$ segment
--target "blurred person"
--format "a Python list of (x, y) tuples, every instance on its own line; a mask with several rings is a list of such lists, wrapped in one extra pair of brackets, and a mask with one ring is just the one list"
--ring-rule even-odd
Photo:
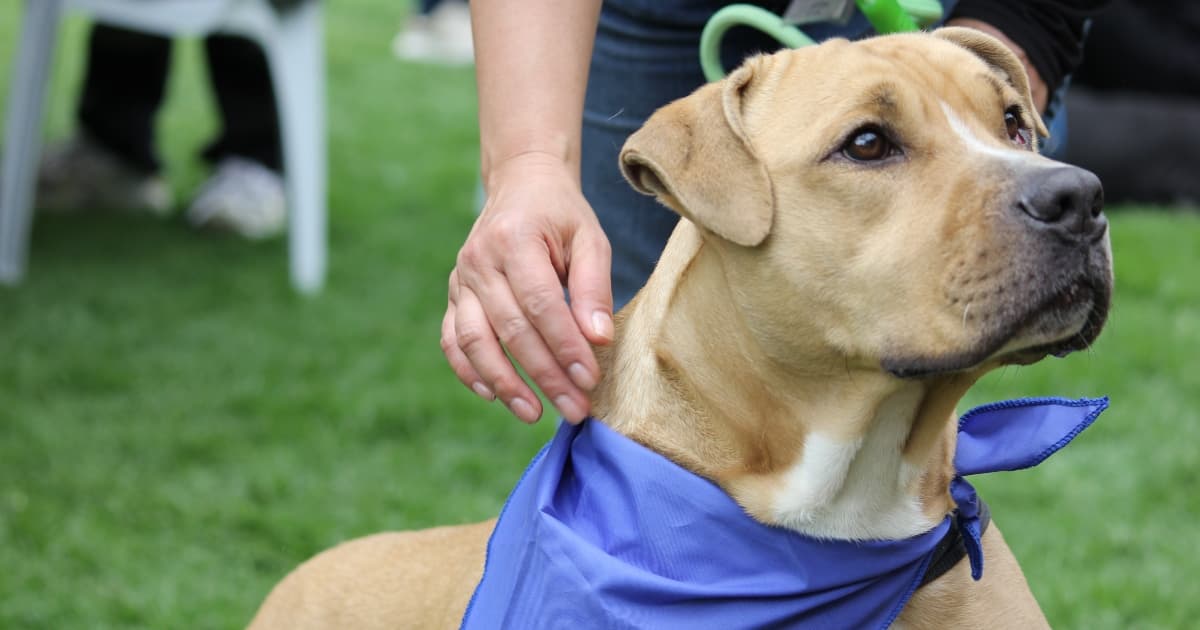
[[(101, 208), (134, 210), (164, 216), (172, 211), (174, 202), (156, 147), (155, 122), (163, 100), (171, 59), (172, 41), (166, 37), (95, 23), (89, 35), (88, 54), (77, 111), (78, 127), (71, 138), (47, 149), (38, 176), (38, 207), (49, 210), (74, 211)], [(254, 240), (279, 235), (286, 225), (286, 201), (283, 181), (279, 122), (269, 68), (263, 50), (253, 41), (239, 36), (212, 34), (203, 39), (209, 74), (222, 123), (221, 132), (201, 153), (214, 170), (188, 205), (185, 218), (195, 227), (229, 231)], [(274, 0), (279, 11), (302, 0)]]
[[(459, 380), (483, 399), (500, 399), (521, 421), (532, 422), (541, 416), (542, 403), (513, 367), (518, 363), (567, 420), (578, 423), (589, 411), (588, 393), (601, 377), (590, 345), (611, 341), (613, 305), (620, 307), (643, 285), (678, 217), (628, 186), (617, 169), (617, 155), (627, 136), (639, 127), (655, 109), (698, 88), (705, 82), (697, 60), (700, 32), (711, 14), (728, 3), (716, 0), (615, 0), (586, 2), (473, 0), (481, 144), (481, 165), (487, 196), (485, 207), (461, 249), (449, 283), (449, 301), (442, 328), (442, 347)], [(1062, 134), (1058, 95), (1067, 75), (1079, 61), (1086, 17), (1104, 0), (1031, 0), (1009, 3), (965, 0), (944, 3), (952, 24), (978, 28), (1000, 38), (1025, 63), (1035, 99), (1051, 130), (1051, 146)], [(778, 50), (779, 44), (753, 30), (731, 31), (722, 48), (726, 67), (734, 67), (747, 53)], [(845, 26), (813, 25), (803, 29), (817, 40), (838, 36), (859, 38), (872, 32), (860, 13)], [(780, 12), (788, 2), (769, 0), (758, 3)]]
[(1095, 20), (1085, 47), (1084, 61), (1077, 73), (1068, 107), (1070, 124), (1065, 160), (1096, 172), (1104, 183), (1106, 197), (1109, 201), (1200, 205), (1200, 4), (1191, 0), (1117, 0)]
[(393, 53), (401, 60), (455, 65), (472, 63), (474, 59), (469, 6), (465, 0), (420, 0), (417, 12), (409, 16), (401, 30), (397, 33), (392, 42)]

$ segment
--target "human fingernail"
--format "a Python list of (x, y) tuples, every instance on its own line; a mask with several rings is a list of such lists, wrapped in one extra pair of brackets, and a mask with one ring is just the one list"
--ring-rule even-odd
[(493, 401), (495, 397), (494, 393), (486, 386), (480, 382), (476, 382), (472, 384), (471, 389), (480, 397), (488, 401)]
[(592, 320), (593, 330), (596, 335), (606, 339), (611, 339), (613, 334), (613, 325), (611, 317), (607, 312), (601, 310), (593, 311)]
[(591, 373), (580, 363), (576, 362), (571, 364), (568, 368), (568, 372), (574, 384), (582, 389), (590, 391), (595, 387), (596, 383)]
[(554, 403), (559, 412), (571, 422), (578, 422), (585, 414), (570, 396), (562, 395), (554, 399)]
[(508, 405), (509, 409), (521, 420), (528, 423), (533, 423), (539, 418), (531, 405), (522, 398), (514, 398)]

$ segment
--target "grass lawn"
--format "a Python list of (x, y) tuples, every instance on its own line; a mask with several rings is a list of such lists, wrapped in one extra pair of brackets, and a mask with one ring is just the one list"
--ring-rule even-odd
[[(494, 515), (528, 459), (552, 431), (551, 420), (530, 429), (476, 399), (456, 382), (437, 348), (446, 276), (472, 218), (477, 157), (472, 74), (468, 69), (436, 70), (397, 63), (387, 49), (402, 3), (358, 0), (329, 3), (328, 30), (331, 179), (331, 268), (327, 290), (314, 300), (297, 298), (286, 285), (284, 243), (255, 244), (190, 231), (184, 223), (113, 214), (38, 218), (29, 279), (21, 288), (0, 294), (0, 628), (233, 628), (243, 626), (274, 581), (302, 559), (341, 540), (382, 530), (475, 520)], [(1053, 625), (1063, 628), (1185, 628), (1200, 618), (1200, 410), (1200, 213), (1117, 207), (1111, 210), (1118, 283), (1111, 327), (1089, 353), (995, 374), (973, 392), (971, 402), (1028, 395), (1112, 395), (1112, 410), (1070, 448), (1037, 470), (978, 480)], [(178, 46), (168, 105), (159, 123), (171, 178), (183, 200), (204, 174), (193, 156), (216, 126), (198, 44)], [(51, 138), (69, 133), (87, 25), (73, 20), (59, 47), (47, 129)], [(0, 3), (0, 95), (6, 94), (22, 3)]]

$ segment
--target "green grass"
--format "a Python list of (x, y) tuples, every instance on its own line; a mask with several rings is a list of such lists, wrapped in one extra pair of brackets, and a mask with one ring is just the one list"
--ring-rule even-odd
[[(331, 177), (331, 267), (327, 291), (313, 300), (295, 297), (286, 285), (284, 244), (255, 244), (190, 232), (183, 223), (109, 214), (37, 220), (28, 282), (17, 290), (0, 290), (0, 589), (0, 628), (229, 628), (243, 626), (271, 585), (296, 562), (341, 540), (377, 531), (479, 519), (492, 515), (551, 426), (525, 427), (460, 387), (442, 360), (437, 341), (447, 274), (471, 221), (477, 161), (472, 74), (398, 64), (387, 49), (402, 8), (384, 0), (329, 3), (328, 28)], [(1127, 208), (1111, 212), (1119, 288), (1111, 326), (1094, 349), (1066, 360), (996, 373), (972, 393), (971, 402), (1026, 395), (1112, 395), (1113, 410), (1070, 448), (1038, 469), (978, 481), (1053, 624), (1063, 628), (1185, 628), (1200, 616), (1200, 502), (1200, 311), (1200, 220), (1197, 215)], [(193, 156), (215, 127), (199, 46), (189, 41), (180, 48), (160, 129), (171, 178), (184, 199), (203, 175)], [(54, 139), (69, 133), (85, 27), (77, 20), (63, 33), (46, 127)], [(0, 4), (0, 89), (6, 91), (21, 3)]]

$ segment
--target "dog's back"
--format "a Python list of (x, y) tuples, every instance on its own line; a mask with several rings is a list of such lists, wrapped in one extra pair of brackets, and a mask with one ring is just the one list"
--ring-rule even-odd
[(487, 541), (495, 524), (494, 519), (480, 523), (407, 532), (383, 533), (346, 542), (323, 552), (299, 566), (274, 588), (249, 626), (251, 630), (353, 629), (358, 630), (409, 628), (429, 629), (458, 627), (475, 586), (482, 576)]

